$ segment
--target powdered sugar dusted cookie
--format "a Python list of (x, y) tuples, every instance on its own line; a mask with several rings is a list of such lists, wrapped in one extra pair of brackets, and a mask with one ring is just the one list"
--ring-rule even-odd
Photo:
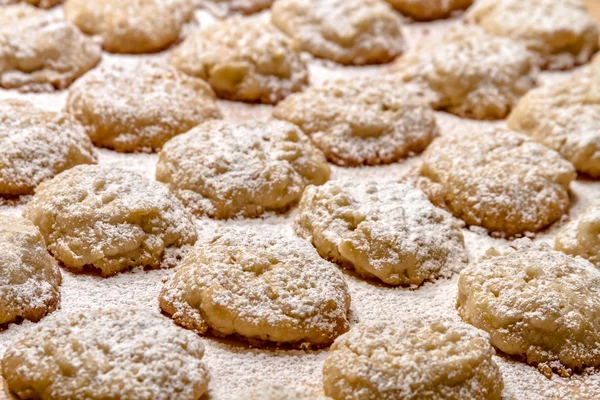
[(418, 183), (434, 204), (446, 208), (457, 217), (463, 219), (468, 225), (479, 225), (491, 232), (510, 236), (527, 232), (535, 232), (558, 220), (569, 207), (569, 184), (576, 176), (574, 167), (556, 152), (529, 140), (523, 135), (505, 129), (495, 128), (484, 132), (470, 131), (456, 133), (436, 139), (423, 154), (422, 164), (418, 169)]
[(400, 18), (384, 0), (279, 0), (272, 7), (271, 22), (291, 38), (296, 49), (306, 51), (317, 57), (331, 60), (343, 64), (353, 64), (360, 65), (390, 62), (404, 50), (404, 42)]
[(365, 400), (394, 399), (500, 400), (503, 387), (502, 375), (499, 368), (493, 360), (494, 352), (488, 341), (487, 335), (469, 326), (429, 316), (417, 318), (394, 324), (383, 322), (361, 323), (335, 341), (324, 364), (323, 379), (325, 394), (336, 400), (358, 399)]
[(91, 142), (80, 125), (65, 115), (36, 108), (33, 104), (20, 100), (0, 100), (0, 196), (5, 195), (12, 196), (32, 193), (35, 187), (40, 183), (55, 176), (59, 173), (76, 165), (96, 163), (97, 159)]
[(434, 108), (452, 113), (462, 117), (477, 119), (501, 119), (507, 116), (520, 97), (536, 85), (536, 59), (524, 46), (509, 39), (495, 37), (476, 27), (462, 27), (451, 28), (441, 39), (430, 40), (396, 61), (391, 68), (400, 80), (421, 85), (423, 92), (430, 92), (431, 104)]
[(390, 285), (420, 285), (423, 281), (443, 277), (449, 277), (464, 266), (467, 260), (460, 225), (446, 212), (433, 206), (422, 192), (406, 184), (390, 182), (377, 182), (359, 179), (330, 181), (319, 187), (311, 186), (307, 188), (301, 200), (295, 226), (297, 234), (311, 242), (322, 257), (353, 268), (362, 276), (375, 277)]
[(99, 36), (102, 40), (104, 49), (111, 52), (120, 53), (147, 53), (162, 50), (176, 41), (179, 37), (182, 25), (192, 17), (193, 10), (190, 0), (67, 0), (63, 8), (65, 17), (85, 33)]
[(0, 13), (0, 27), (6, 26), (10, 24), (14, 24), (28, 17), (43, 15), (45, 12), (24, 2), (13, 4), (11, 2), (9, 6), (2, 6), (2, 4), (2, 0), (0, 0), (0, 5), (2, 8), (2, 13)]
[(279, 385), (266, 385), (253, 388), (248, 392), (238, 398), (238, 400), (330, 400), (329, 397), (318, 395), (308, 389), (303, 389)]
[(100, 270), (103, 276), (110, 276), (133, 267), (148, 267), (152, 268), (173, 266), (189, 246), (194, 244), (196, 238), (195, 225), (192, 217), (164, 185), (147, 180), (139, 174), (121, 169), (98, 166), (77, 166), (38, 186), (34, 197), (22, 214), (37, 225), (45, 239), (50, 252), (69, 269), (80, 271), (89, 268)]
[(393, 77), (377, 77), (330, 81), (321, 87), (310, 88), (303, 92), (290, 96), (278, 105), (273, 112), (274, 117), (289, 121), (299, 126), (325, 154), (329, 160), (339, 165), (371, 165), (391, 163), (412, 154), (422, 152), (438, 133), (435, 116), (414, 88), (410, 88)]
[(347, 315), (350, 305), (350, 295), (342, 274), (334, 265), (322, 259), (309, 244), (299, 238), (285, 236), (269, 230), (254, 228), (223, 228), (210, 239), (199, 243), (191, 250), (162, 289), (159, 300), (161, 308), (179, 324), (202, 334), (209, 330), (218, 335), (236, 335), (244, 337), (251, 341), (266, 341), (297, 344), (308, 343), (317, 346), (329, 345), (339, 335), (347, 331), (349, 326)]
[(34, 5), (41, 8), (49, 8), (54, 6), (60, 3), (64, 0), (0, 0), (0, 6), (2, 5), (19, 4), (29, 4)]
[(34, 327), (20, 340), (8, 347), (2, 360), (2, 373), (9, 389), (23, 399), (125, 399), (146, 400), (161, 399), (184, 400), (197, 400), (207, 391), (209, 378), (207, 370), (203, 362), (204, 346), (197, 336), (173, 325), (170, 321), (159, 315), (143, 310), (94, 309), (54, 315)]
[(61, 274), (57, 262), (48, 254), (43, 238), (37, 228), (27, 220), (19, 217), (13, 217), (0, 214), (0, 326), (23, 319), (37, 321), (58, 307), (60, 299)]
[(455, 12), (467, 9), (473, 2), (473, 0), (387, 0), (397, 11), (415, 20), (422, 21), (427, 21), (442, 18), (446, 18), (450, 16)]
[(550, 374), (553, 369), (564, 375), (590, 367), (600, 366), (600, 323), (597, 317), (600, 312), (600, 272), (589, 262), (580, 258), (574, 258), (550, 249), (547, 245), (539, 246), (517, 243), (514, 251), (500, 253), (494, 250), (488, 252), (488, 257), (471, 264), (461, 273), (458, 284), (458, 311), (464, 320), (490, 333), (492, 344), (507, 354), (522, 357), (529, 363), (537, 365), (542, 372)]
[(507, 123), (510, 128), (528, 135), (534, 140), (558, 152), (565, 158), (573, 163), (577, 170), (596, 178), (600, 178), (600, 68), (591, 69), (554, 84), (545, 85), (526, 94), (520, 101), (509, 117)]
[[(20, 15), (15, 18), (8, 18), (0, 16), (0, 87), (7, 88), (18, 88), (24, 91), (47, 91), (66, 88), (75, 80), (97, 64), (101, 57), (101, 48), (91, 39), (86, 37), (72, 24), (62, 19), (54, 13), (24, 11), (23, 4), (3, 7), (2, 14), (7, 13), (11, 16)], [(10, 11), (12, 7), (18, 7), (17, 11)]]
[(121, 152), (140, 151), (150, 152), (159, 150), (172, 137), (188, 130), (204, 121), (222, 117), (217, 107), (214, 94), (209, 85), (201, 79), (188, 76), (172, 67), (151, 62), (142, 62), (132, 64), (107, 67), (91, 72), (69, 90), (66, 106), (66, 111), (83, 124), (95, 145), (111, 148)]
[(156, 171), (156, 179), (166, 183), (175, 194), (195, 215), (207, 215), (213, 218), (224, 219), (239, 216), (250, 218), (255, 217), (268, 210), (284, 210), (299, 200), (306, 186), (312, 184), (319, 185), (328, 180), (330, 169), (323, 155), (297, 127), (292, 124), (282, 121), (236, 123), (220, 121), (209, 121), (169, 141), (160, 153)]
[(468, 18), (473, 21), (492, 34), (499, 36), (508, 37), (522, 42), (531, 50), (538, 54), (543, 67), (547, 69), (566, 69), (587, 62), (594, 53), (598, 50), (600, 30), (594, 21), (592, 16), (588, 14), (583, 0), (481, 0), (470, 10)]
[(576, 219), (565, 226), (555, 237), (555, 249), (573, 256), (580, 256), (588, 260), (600, 269), (600, 238), (598, 234), (600, 230), (600, 204), (595, 203), (588, 207), (586, 211)]
[(218, 96), (230, 100), (269, 103), (276, 103), (291, 93), (299, 91), (308, 83), (308, 70), (300, 55), (292, 49), (291, 41), (269, 23), (252, 18), (247, 19), (231, 18), (214, 24), (191, 35), (171, 53), (169, 60), (171, 64), (189, 75), (199, 77), (208, 81)]

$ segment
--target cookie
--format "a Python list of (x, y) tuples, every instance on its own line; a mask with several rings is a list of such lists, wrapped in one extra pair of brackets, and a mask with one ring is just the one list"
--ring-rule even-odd
[(22, 319), (37, 321), (58, 308), (60, 300), (60, 294), (61, 274), (57, 263), (48, 253), (43, 238), (37, 228), (27, 220), (19, 217), (13, 217), (0, 214), (0, 283), (0, 327), (12, 322), (17, 322)]
[(549, 84), (533, 90), (526, 94), (519, 102), (510, 115), (507, 124), (511, 129), (526, 134), (532, 139), (558, 152), (573, 164), (577, 170), (594, 178), (600, 178), (600, 94), (600, 68), (595, 68), (578, 74), (573, 77), (554, 84)]
[(196, 238), (195, 225), (192, 217), (164, 185), (147, 180), (139, 174), (121, 169), (101, 166), (78, 166), (62, 173), (38, 186), (35, 195), (23, 212), (23, 216), (32, 221), (40, 230), (46, 241), (49, 251), (68, 268), (76, 272), (86, 269), (97, 270), (105, 277), (135, 267), (169, 267), (175, 265), (189, 246), (194, 245)]
[(273, 116), (293, 123), (301, 128), (324, 153), (329, 161), (342, 166), (374, 165), (392, 163), (413, 154), (422, 152), (438, 133), (435, 116), (418, 93), (413, 93), (408, 86), (400, 83), (393, 77), (376, 77), (330, 81), (320, 87), (313, 87), (287, 98), (276, 106), (273, 112)]
[[(101, 55), (100, 46), (84, 35), (71, 23), (61, 19), (57, 14), (31, 11), (24, 11), (24, 3), (10, 6), (3, 7), (3, 14), (7, 12), (12, 21), (5, 17), (0, 17), (0, 87), (8, 89), (18, 88), (23, 91), (49, 91), (66, 88), (75, 80), (93, 67), (100, 61)], [(10, 11), (14, 7), (18, 7), (17, 11)], [(11, 18), (15, 15), (19, 17)]]
[(43, 15), (45, 12), (24, 2), (12, 4), (10, 2), (8, 6), (3, 6), (2, 0), (0, 0), (0, 6), (2, 6), (2, 13), (0, 13), (0, 27), (6, 26), (10, 24), (18, 23), (22, 20), (30, 17)]
[(200, 79), (189, 76), (169, 66), (147, 61), (101, 68), (88, 74), (69, 90), (65, 110), (83, 125), (92, 140), (97, 146), (110, 148), (120, 152), (142, 151), (147, 152), (159, 151), (168, 140), (207, 120), (221, 118), (221, 114), (216, 104), (215, 96), (209, 85)]
[(558, 153), (530, 140), (526, 136), (501, 128), (493, 128), (484, 132), (474, 131), (458, 132), (436, 139), (422, 155), (422, 164), (416, 169), (419, 176), (417, 184), (428, 196), (432, 203), (447, 209), (455, 216), (462, 219), (469, 225), (481, 226), (493, 233), (508, 236), (538, 231), (556, 221), (567, 211), (570, 202), (568, 193), (570, 182), (577, 177), (573, 165), (562, 158)]
[(252, 18), (245, 19), (231, 18), (216, 23), (191, 35), (170, 54), (169, 61), (173, 66), (190, 75), (204, 79), (209, 83), (219, 97), (230, 100), (274, 104), (293, 92), (301, 91), (308, 82), (308, 68), (297, 52), (292, 49), (291, 41), (269, 23)]
[(200, 339), (195, 335), (175, 326), (162, 316), (143, 310), (93, 309), (68, 313), (61, 313), (48, 318), (25, 333), (24, 337), (8, 347), (1, 361), (2, 374), (9, 389), (23, 399), (88, 399), (93, 400), (110, 399), (151, 400), (155, 399), (196, 400), (207, 392), (209, 377), (203, 361), (204, 347)]
[(430, 103), (435, 109), (445, 111), (462, 117), (483, 120), (501, 119), (506, 117), (521, 96), (536, 85), (537, 69), (536, 59), (524, 46), (509, 39), (496, 37), (486, 33), (481, 28), (460, 26), (448, 30), (442, 38), (430, 39), (423, 44), (396, 61), (391, 68), (400, 81), (413, 83), (420, 86), (422, 91), (429, 93)]
[(306, 186), (322, 184), (328, 180), (330, 169), (322, 153), (311, 144), (309, 139), (295, 125), (282, 121), (236, 123), (221, 121), (209, 121), (169, 141), (160, 153), (156, 170), (156, 179), (167, 184), (176, 196), (197, 216), (207, 215), (212, 218), (225, 219), (240, 216), (248, 218), (256, 217), (266, 211), (284, 211), (299, 200)]
[(473, 2), (473, 0), (387, 0), (396, 10), (404, 15), (417, 21), (428, 21), (450, 17), (453, 13), (467, 9)]
[(514, 250), (501, 253), (495, 250), (489, 251), (487, 257), (470, 265), (462, 271), (458, 283), (458, 294), (457, 307), (460, 315), (467, 322), (488, 332), (491, 337), (491, 343), (506, 354), (521, 357), (527, 362), (538, 366), (541, 371), (549, 375), (553, 369), (564, 375), (590, 367), (600, 366), (600, 324), (596, 316), (600, 314), (600, 272), (589, 262), (581, 258), (574, 258), (551, 249), (546, 245), (535, 246), (527, 243), (517, 243)]
[(63, 0), (0, 0), (0, 6), (14, 4), (30, 4), (42, 8), (50, 8), (58, 4), (63, 2)]
[(406, 184), (391, 182), (377, 182), (361, 179), (332, 180), (319, 187), (311, 186), (306, 189), (299, 206), (299, 212), (294, 223), (297, 234), (311, 242), (322, 257), (354, 269), (359, 274), (366, 277), (375, 277), (390, 285), (419, 285), (425, 281), (450, 276), (461, 269), (467, 261), (462, 232), (459, 224), (446, 212), (433, 206), (422, 192)]
[(63, 8), (65, 17), (85, 33), (101, 37), (104, 50), (115, 53), (148, 53), (162, 50), (172, 44), (179, 38), (182, 27), (192, 17), (193, 11), (190, 0), (67, 0)]
[(281, 343), (301, 344), (308, 343), (315, 346), (328, 346), (337, 336), (347, 331), (349, 327), (347, 316), (350, 305), (350, 294), (342, 274), (334, 265), (322, 259), (309, 244), (298, 238), (279, 234), (269, 230), (254, 228), (227, 228), (223, 227), (212, 237), (197, 244), (188, 254), (162, 289), (159, 299), (160, 308), (173, 318), (175, 322), (200, 334), (205, 334), (209, 330), (218, 336), (235, 335), (248, 339), (251, 343), (260, 344), (266, 341)]
[(91, 142), (80, 125), (64, 114), (43, 110), (26, 101), (18, 100), (0, 100), (0, 159), (0, 196), (13, 196), (31, 194), (36, 186), (42, 182), (53, 177), (59, 173), (80, 164), (92, 164), (97, 162), (97, 158)]
[(537, 54), (542, 68), (554, 70), (567, 69), (587, 62), (599, 48), (599, 42), (600, 30), (593, 18), (587, 11), (583, 0), (481, 0), (468, 12), (468, 19), (477, 24), (490, 33), (495, 35), (514, 39), (526, 45), (529, 49)]
[(587, 208), (585, 212), (565, 226), (556, 236), (554, 246), (556, 250), (560, 251), (572, 256), (579, 256), (588, 260), (600, 269), (600, 238), (597, 233), (600, 231), (600, 204), (594, 203)]
[(393, 324), (384, 322), (364, 323), (357, 325), (349, 332), (337, 339), (331, 347), (323, 368), (323, 382), (325, 394), (337, 400), (362, 399), (366, 400), (395, 399), (500, 400), (503, 387), (502, 374), (493, 359), (495, 353), (485, 334), (469, 326), (429, 316), (422, 317)]
[(329, 60), (346, 65), (364, 65), (390, 62), (404, 51), (405, 46), (400, 18), (389, 5), (383, 0), (278, 0), (272, 7), (271, 20), (273, 24), (292, 39), (294, 47), (298, 50), (306, 51), (317, 57)]

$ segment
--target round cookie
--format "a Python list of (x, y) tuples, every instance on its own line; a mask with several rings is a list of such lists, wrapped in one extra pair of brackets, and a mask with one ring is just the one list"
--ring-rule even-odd
[(223, 5), (227, 7), (228, 11), (233, 12), (237, 12), (245, 14), (251, 14), (262, 10), (268, 8), (273, 4), (274, 0), (203, 0), (203, 2), (215, 3), (219, 5)]
[(14, 24), (26, 18), (43, 15), (44, 13), (43, 11), (24, 2), (13, 4), (11, 3), (7, 6), (3, 6), (2, 0), (0, 0), (0, 6), (2, 6), (2, 13), (0, 13), (0, 27), (6, 26), (10, 24)]
[(139, 174), (121, 169), (98, 166), (78, 166), (62, 173), (37, 187), (35, 195), (22, 214), (37, 225), (45, 239), (50, 252), (69, 269), (80, 272), (86, 269), (96, 269), (104, 276), (110, 276), (133, 267), (170, 267), (176, 264), (188, 248), (195, 243), (196, 237), (195, 225), (192, 217), (164, 185), (147, 180)]
[(160, 150), (165, 143), (174, 136), (178, 135), (207, 120), (221, 118), (221, 114), (216, 104), (214, 93), (206, 82), (196, 78), (188, 76), (172, 67), (151, 62), (138, 62), (138, 63), (101, 68), (88, 74), (70, 89), (66, 104), (65, 110), (76, 119), (83, 124), (92, 141), (98, 146), (110, 148), (122, 152), (140, 151), (151, 152)]
[(554, 84), (545, 85), (531, 91), (523, 97), (512, 112), (507, 122), (508, 127), (529, 136), (534, 140), (560, 153), (563, 157), (572, 162), (576, 169), (594, 178), (600, 178), (600, 69), (582, 72), (573, 77)]
[(474, 0), (387, 0), (397, 11), (417, 21), (429, 21), (449, 17), (455, 12), (465, 10), (472, 4)]
[(240, 216), (248, 218), (256, 217), (266, 211), (282, 211), (299, 200), (306, 186), (322, 184), (328, 180), (330, 169), (322, 153), (311, 144), (309, 139), (295, 125), (282, 121), (234, 123), (222, 121), (209, 121), (169, 141), (160, 153), (156, 169), (156, 179), (167, 184), (176, 196), (197, 216), (207, 215), (212, 218), (225, 219)]
[(458, 296), (457, 305), (459, 313), (465, 321), (488, 332), (491, 337), (491, 343), (506, 354), (523, 357), (528, 363), (538, 365), (539, 370), (549, 375), (555, 370), (563, 375), (569, 375), (573, 370), (580, 371), (588, 367), (600, 366), (600, 323), (597, 317), (600, 313), (600, 272), (589, 262), (581, 258), (574, 258), (551, 249), (546, 245), (535, 246), (527, 243), (515, 243), (515, 250), (500, 253), (492, 249), (482, 260), (471, 264), (462, 271), (458, 283)]
[(390, 62), (403, 51), (405, 46), (400, 18), (384, 0), (279, 0), (272, 6), (271, 22), (293, 40), (294, 48), (308, 52), (315, 56), (347, 65), (364, 65)]
[(598, 234), (600, 230), (600, 204), (594, 203), (586, 209), (586, 211), (575, 220), (566, 225), (556, 236), (554, 246), (556, 250), (560, 251), (572, 256), (579, 256), (588, 260), (600, 269), (600, 238)]
[(50, 8), (62, 2), (64, 0), (0, 0), (0, 6), (14, 4), (30, 4), (42, 8)]
[(492, 34), (514, 39), (524, 44), (538, 55), (542, 67), (546, 69), (568, 69), (580, 64), (586, 63), (599, 48), (599, 41), (600, 29), (588, 13), (583, 0), (481, 0), (469, 11), (468, 19), (477, 24)]
[(261, 386), (251, 389), (236, 400), (331, 400), (329, 397), (318, 395), (311, 390), (279, 385), (264, 385), (266, 386)]
[(381, 322), (359, 324), (350, 331), (337, 339), (331, 347), (323, 368), (323, 382), (325, 394), (336, 400), (359, 399), (363, 400), (398, 399), (414, 400), (429, 399), (461, 400), (465, 399), (482, 400), (500, 400), (503, 387), (501, 371), (492, 358), (495, 353), (488, 341), (487, 335), (467, 325), (428, 316), (422, 316), (396, 324)]
[(483, 132), (473, 131), (459, 132), (436, 139), (423, 154), (422, 163), (418, 169), (418, 185), (437, 206), (446, 208), (455, 216), (462, 219), (469, 225), (480, 225), (493, 233), (509, 236), (537, 231), (558, 220), (568, 210), (569, 202), (569, 183), (577, 177), (574, 167), (556, 152), (529, 140), (522, 135), (499, 127)]
[[(24, 11), (24, 3), (16, 5), (3, 7), (3, 12), (19, 16), (10, 20), (5, 17), (0, 17), (0, 87), (8, 89), (17, 88), (23, 91), (49, 91), (66, 88), (75, 80), (96, 65), (102, 56), (100, 46), (91, 39), (82, 34), (74, 25), (62, 19), (54, 13)], [(17, 11), (10, 11), (12, 7), (18, 7)]]
[(143, 400), (161, 399), (182, 400), (197, 400), (207, 391), (209, 378), (207, 370), (202, 360), (204, 347), (200, 339), (195, 335), (175, 326), (162, 316), (143, 310), (94, 309), (53, 315), (34, 327), (21, 339), (7, 348), (1, 363), (2, 373), (9, 389), (22, 399), (87, 399), (91, 400), (118, 399)]
[(61, 274), (57, 262), (48, 254), (43, 238), (37, 228), (27, 220), (19, 217), (13, 217), (0, 214), (0, 326), (23, 319), (38, 321), (49, 313), (57, 309), (60, 299)]
[(115, 53), (147, 53), (159, 51), (174, 43), (179, 37), (182, 26), (193, 16), (193, 9), (189, 0), (67, 0), (63, 8), (65, 17), (85, 33), (100, 37), (105, 50)]
[(460, 27), (449, 29), (441, 39), (431, 40), (396, 61), (391, 69), (401, 81), (414, 83), (422, 87), (422, 91), (429, 93), (432, 107), (463, 117), (483, 120), (505, 118), (521, 96), (536, 85), (537, 70), (535, 57), (522, 45), (508, 39), (491, 36), (478, 27)]
[(390, 285), (419, 285), (425, 281), (441, 277), (449, 277), (463, 267), (467, 261), (462, 232), (459, 224), (446, 212), (433, 206), (422, 192), (406, 184), (391, 182), (377, 182), (359, 179), (330, 181), (319, 187), (311, 186), (306, 189), (299, 206), (299, 212), (295, 222), (295, 228), (298, 235), (310, 241), (315, 247), (321, 256), (353, 269), (361, 275), (367, 277), (375, 277)]
[(231, 18), (216, 23), (191, 35), (170, 54), (169, 61), (173, 66), (190, 75), (202, 78), (210, 84), (219, 97), (231, 100), (274, 104), (293, 92), (301, 91), (308, 82), (308, 70), (300, 55), (292, 49), (291, 41), (269, 23), (252, 18)]
[(408, 86), (397, 82), (393, 77), (379, 77), (331, 81), (320, 87), (313, 87), (284, 99), (273, 111), (273, 117), (289, 121), (300, 127), (325, 154), (328, 160), (336, 164), (345, 166), (374, 165), (392, 163), (414, 153), (421, 153), (438, 133), (435, 116), (418, 93), (412, 93)]
[(255, 228), (222, 228), (210, 239), (197, 244), (188, 254), (162, 289), (159, 299), (160, 308), (172, 317), (175, 322), (200, 334), (204, 334), (208, 330), (219, 336), (234, 335), (244, 337), (252, 343), (261, 344), (265, 341), (296, 344), (308, 343), (315, 346), (327, 346), (339, 335), (349, 329), (348, 313), (350, 306), (350, 294), (342, 274), (334, 265), (322, 259), (309, 244), (299, 238), (278, 234), (270, 230)]
[(20, 100), (0, 100), (0, 159), (0, 196), (15, 196), (33, 193), (34, 188), (42, 182), (53, 177), (59, 173), (80, 164), (90, 164), (98, 162), (91, 142), (80, 125), (65, 115), (36, 108), (33, 104)]

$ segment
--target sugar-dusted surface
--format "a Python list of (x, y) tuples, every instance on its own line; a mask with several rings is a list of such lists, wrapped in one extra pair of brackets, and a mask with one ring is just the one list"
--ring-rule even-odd
[[(210, 399), (234, 399), (239, 396), (243, 397), (250, 387), (264, 383), (277, 383), (321, 390), (321, 370), (327, 350), (316, 351), (253, 349), (240, 344), (205, 337), (206, 353), (205, 359), (211, 375)], [(424, 314), (445, 315), (457, 321), (459, 317), (455, 309), (456, 293), (456, 278), (425, 285), (416, 290), (383, 287), (346, 274), (351, 293), (353, 317), (361, 321), (373, 321), (384, 318), (402, 318)], [(162, 279), (171, 275), (171, 271), (158, 270), (127, 273), (106, 279), (84, 275), (76, 275), (63, 271), (62, 301), (60, 313), (88, 308), (114, 306), (122, 308), (139, 307), (158, 313), (157, 299)], [(568, 380), (554, 376), (550, 381), (533, 367), (501, 357), (497, 357), (505, 382), (504, 399), (587, 399), (600, 398), (600, 374), (589, 376), (577, 375)], [(572, 203), (566, 218), (535, 237), (535, 241), (553, 242), (555, 234), (568, 221), (579, 216), (593, 198), (600, 196), (600, 183), (580, 178), (572, 184)], [(295, 215), (293, 211), (285, 215), (270, 215), (261, 219), (224, 222), (204, 219), (198, 221), (199, 235), (204, 239), (222, 225), (255, 225), (292, 234), (292, 220)], [(118, 166), (140, 172), (153, 179), (157, 155), (139, 154), (121, 154), (99, 149), (100, 164)], [(333, 166), (333, 177), (367, 177), (378, 179), (399, 177), (420, 161), (418, 157), (388, 166), (348, 169)], [(311, 84), (318, 84), (329, 78), (362, 76), (382, 73), (387, 67), (353, 67), (343, 68), (319, 61), (310, 61)], [(228, 120), (266, 119), (270, 116), (271, 107), (262, 105), (249, 105), (220, 101), (219, 106)], [(476, 229), (464, 230), (468, 254), (471, 260), (478, 258), (491, 246), (506, 247), (508, 243), (501, 239), (494, 239)], [(457, 131), (480, 130), (493, 125), (503, 125), (503, 122), (489, 123), (473, 122), (442, 113), (437, 113), (442, 135)], [(43, 108), (57, 110), (63, 108), (66, 92), (24, 95), (16, 92), (0, 91), (0, 98), (26, 98)], [(411, 24), (406, 30), (406, 37), (411, 47), (426, 35), (438, 35), (455, 21), (427, 24)], [(6, 331), (0, 332), (0, 355), (13, 342), (34, 326), (26, 322), (20, 325), (11, 325)], [(0, 207), (1, 213), (20, 214), (24, 206), (5, 201)], [(139, 58), (130, 56), (114, 56), (106, 54), (102, 64), (127, 62)], [(547, 73), (542, 76), (543, 83), (566, 78), (570, 73)], [(166, 53), (144, 57), (162, 60)]]

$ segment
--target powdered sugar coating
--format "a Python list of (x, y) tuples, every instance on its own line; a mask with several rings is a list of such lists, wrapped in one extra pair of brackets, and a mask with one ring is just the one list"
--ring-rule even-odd
[(299, 126), (325, 154), (330, 161), (343, 166), (374, 165), (394, 162), (411, 154), (422, 152), (438, 133), (435, 116), (418, 93), (413, 93), (418, 88), (411, 89), (393, 77), (376, 77), (347, 80), (335, 80), (318, 87), (313, 87), (289, 97), (277, 105), (273, 112), (274, 117), (289, 121)]
[(221, 118), (221, 114), (216, 104), (214, 93), (206, 82), (200, 79), (188, 76), (172, 67), (154, 62), (147, 61), (129, 64), (108, 66), (91, 72), (74, 85), (69, 91), (65, 110), (84, 125), (89, 136), (96, 145), (113, 149), (123, 152), (137, 151), (152, 152), (160, 150), (169, 139), (207, 120)]
[(558, 220), (567, 210), (570, 202), (568, 191), (571, 181), (576, 178), (575, 168), (556, 152), (529, 140), (526, 136), (502, 128), (494, 128), (481, 132), (473, 131), (456, 133), (437, 138), (423, 154), (422, 163), (418, 169), (418, 186), (423, 189), (433, 203), (446, 208), (457, 217), (462, 219), (469, 225), (482, 226), (491, 232), (511, 236), (528, 232), (535, 232)]
[(481, 28), (460, 26), (447, 31), (441, 39), (425, 41), (422, 45), (397, 60), (391, 68), (400, 80), (421, 85), (424, 92), (431, 92), (431, 105), (436, 109), (443, 110), (462, 117), (477, 119), (501, 119), (507, 116), (520, 97), (536, 85), (537, 70), (535, 57), (522, 45), (508, 39), (496, 37), (486, 33)]
[[(22, 20), (29, 17), (43, 15), (43, 11), (31, 6), (25, 2), (19, 2), (21, 3), (12, 4), (8, 6), (2, 6), (2, 13), (0, 13), (0, 27), (8, 25), (17, 23)], [(2, 0), (0, 0), (0, 5), (2, 5)]]
[(209, 330), (218, 335), (237, 335), (253, 340), (298, 344), (307, 343), (317, 346), (329, 345), (339, 335), (347, 331), (349, 327), (347, 316), (350, 306), (350, 294), (342, 274), (334, 265), (320, 258), (311, 246), (299, 238), (278, 234), (270, 230), (230, 228), (222, 228), (208, 242), (199, 242), (188, 254), (163, 288), (159, 300), (161, 308), (179, 324), (202, 334)]
[(449, 277), (463, 267), (467, 260), (460, 225), (446, 212), (433, 206), (422, 192), (406, 184), (355, 179), (330, 181), (319, 187), (312, 186), (306, 189), (301, 201), (295, 227), (297, 233), (311, 242), (322, 257), (353, 268), (362, 276), (375, 277), (390, 285), (419, 285), (425, 281), (441, 277)]
[(481, 0), (469, 11), (468, 19), (476, 23), (492, 34), (510, 38), (520, 41), (530, 49), (538, 54), (542, 67), (549, 69), (568, 69), (580, 64), (586, 63), (599, 48), (599, 41), (600, 29), (588, 13), (583, 0)]
[(450, 16), (455, 12), (467, 9), (472, 4), (474, 0), (387, 0), (397, 11), (413, 19), (420, 21), (428, 21), (441, 18), (446, 18)]
[(189, 400), (199, 399), (207, 390), (209, 377), (206, 367), (201, 360), (204, 354), (204, 347), (200, 339), (191, 333), (175, 326), (165, 318), (147, 311), (132, 309), (105, 309), (80, 311), (56, 315), (46, 319), (28, 332), (26, 336), (8, 348), (2, 360), (2, 373), (10, 389), (22, 398), (73, 399)]
[(526, 94), (520, 101), (509, 117), (507, 123), (510, 128), (528, 135), (534, 140), (558, 152), (573, 164), (577, 170), (596, 178), (600, 177), (600, 68), (590, 69), (576, 75), (573, 79), (569, 79), (535, 89)]
[(4, 5), (17, 4), (29, 4), (34, 5), (41, 8), (49, 8), (54, 6), (60, 3), (64, 0), (0, 0), (0, 6)]
[(176, 41), (179, 37), (182, 26), (192, 17), (192, 10), (190, 0), (67, 0), (63, 8), (65, 17), (85, 33), (101, 37), (104, 49), (111, 52), (122, 53), (144, 53), (158, 51), (163, 49)]
[(308, 72), (304, 61), (292, 48), (290, 40), (269, 23), (255, 19), (230, 18), (216, 23), (191, 35), (168, 56), (170, 63), (187, 74), (207, 80), (218, 96), (229, 100), (259, 102), (271, 104), (276, 103), (291, 93), (299, 91), (308, 83)]
[(271, 22), (293, 39), (294, 48), (308, 52), (317, 57), (331, 60), (343, 64), (351, 64), (360, 65), (390, 62), (404, 50), (404, 41), (400, 19), (389, 5), (383, 0), (278, 0), (272, 7)]
[(0, 196), (13, 196), (33, 193), (34, 188), (42, 182), (53, 177), (63, 171), (80, 164), (91, 164), (97, 162), (97, 158), (91, 142), (80, 125), (64, 114), (39, 109), (29, 102), (21, 100), (0, 100), (0, 159)]
[(588, 260), (600, 269), (600, 238), (598, 234), (600, 230), (600, 203), (594, 203), (588, 207), (584, 213), (561, 229), (556, 236), (554, 245), (556, 250), (561, 251), (572, 256), (580, 256)]
[(267, 385), (254, 388), (236, 400), (330, 400), (330, 398), (325, 396), (320, 396), (309, 390), (279, 385)]
[(165, 182), (179, 199), (196, 215), (207, 215), (213, 218), (224, 219), (239, 216), (250, 218), (257, 216), (268, 210), (284, 210), (299, 200), (306, 186), (313, 184), (319, 185), (328, 180), (330, 171), (323, 154), (311, 144), (309, 139), (294, 125), (283, 121), (251, 122), (241, 123), (210, 121), (199, 126), (167, 143), (159, 155), (156, 172), (157, 181)]
[[(73, 25), (54, 14), (40, 12), (28, 14), (26, 17), (0, 24), (0, 86), (6, 88), (18, 88), (23, 91), (48, 91), (66, 88), (75, 80), (97, 64), (101, 57), (100, 47), (91, 39), (86, 37)], [(22, 5), (6, 7), (22, 7)]]
[(0, 326), (23, 319), (37, 321), (58, 307), (60, 298), (61, 273), (55, 260), (48, 254), (43, 238), (37, 228), (27, 220), (19, 217), (13, 217), (0, 214)]
[(450, 400), (472, 399), (477, 400), (500, 400), (503, 387), (501, 371), (492, 358), (494, 352), (485, 334), (468, 326), (438, 317), (420, 317), (399, 323), (373, 322), (360, 324), (344, 335), (338, 338), (332, 346), (323, 368), (323, 382), (326, 394), (337, 400), (445, 399)]
[(523, 357), (529, 363), (537, 365), (540, 371), (550, 375), (553, 369), (567, 376), (573, 371), (600, 365), (600, 324), (597, 317), (600, 312), (600, 272), (590, 263), (581, 258), (574, 258), (552, 250), (546, 245), (535, 246), (525, 243), (515, 243), (515, 249), (502, 253), (492, 249), (485, 258), (468, 266), (459, 277), (457, 306), (462, 319), (490, 333), (492, 344), (507, 354)]
[(109, 276), (133, 267), (148, 267), (153, 268), (173, 266), (184, 251), (196, 241), (195, 225), (192, 217), (164, 185), (147, 180), (139, 174), (121, 169), (96, 166), (77, 166), (38, 186), (35, 195), (22, 214), (37, 225), (45, 239), (50, 252), (69, 269), (76, 271), (92, 268), (99, 269), (103, 276)]

